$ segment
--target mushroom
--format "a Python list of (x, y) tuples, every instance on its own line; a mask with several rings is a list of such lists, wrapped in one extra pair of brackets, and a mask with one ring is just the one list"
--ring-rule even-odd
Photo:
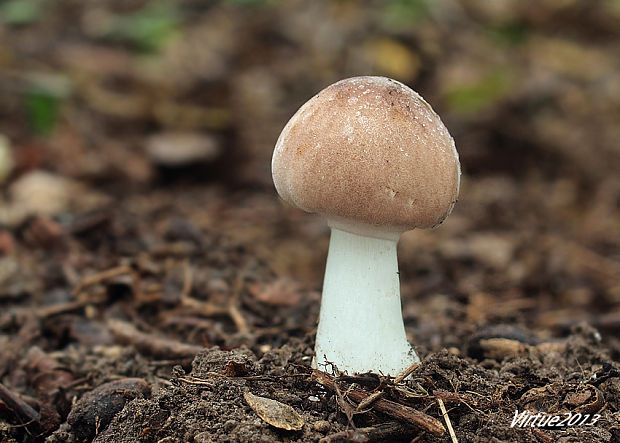
[(372, 372), (395, 376), (420, 360), (407, 340), (401, 310), (397, 244), (401, 233), (416, 228), (431, 228), (437, 226), (450, 214), (458, 196), (460, 177), (460, 166), (454, 142), (438, 116), (422, 97), (402, 83), (383, 77), (364, 76), (342, 80), (324, 89), (302, 106), (284, 127), (275, 147), (272, 160), (272, 175), (277, 192), (286, 202), (305, 211), (326, 215), (331, 235), (324, 281), (313, 365), (323, 370), (333, 369), (349, 374)]

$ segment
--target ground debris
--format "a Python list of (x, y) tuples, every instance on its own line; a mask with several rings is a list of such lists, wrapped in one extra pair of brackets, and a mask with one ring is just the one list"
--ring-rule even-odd
[(390, 439), (412, 437), (417, 434), (419, 434), (419, 430), (414, 427), (408, 426), (400, 422), (387, 422), (371, 427), (366, 427), (341, 431), (327, 436), (321, 439), (320, 443), (344, 442), (366, 443), (390, 441)]
[(126, 403), (136, 397), (148, 395), (150, 388), (143, 379), (127, 378), (109, 382), (99, 386), (86, 394), (76, 402), (66, 420), (71, 426), (74, 433), (80, 441), (90, 441), (97, 434), (104, 430), (118, 412), (122, 410)]
[[(591, 443), (620, 441), (620, 144), (620, 58), (620, 11), (615, 2), (544, 1), (531, 8), (515, 0), (499, 2), (276, 2), (270, 1), (184, 2), (99, 0), (95, 2), (0, 1), (0, 183), (0, 382), (9, 392), (0, 403), (0, 442), (78, 442), (66, 418), (79, 399), (109, 381), (136, 378), (153, 387), (151, 396), (129, 399), (94, 439), (98, 443), (139, 442), (316, 443), (321, 439), (432, 443), (448, 440), (448, 429), (440, 438), (378, 409), (389, 402), (421, 412), (447, 427), (439, 400), (443, 403), (456, 437), (462, 442), (508, 441), (518, 443), (569, 441)], [(326, 84), (361, 73), (394, 77), (427, 97), (453, 135), (463, 170), (461, 194), (451, 217), (438, 230), (411, 230), (400, 237), (398, 261), (406, 332), (422, 361), (395, 380), (377, 375), (338, 377), (333, 391), (310, 378), (329, 228), (324, 219), (283, 205), (272, 186), (270, 161), (280, 130), (297, 108)], [(257, 417), (243, 397), (246, 391), (293, 407), (307, 424), (295, 433), (277, 428)], [(510, 428), (516, 409), (550, 414), (601, 414), (597, 424), (554, 429)]]
[(282, 429), (290, 431), (297, 431), (301, 430), (305, 423), (302, 417), (291, 407), (275, 400), (263, 397), (257, 396), (249, 392), (244, 393), (245, 400), (261, 419), (273, 426)]
[[(382, 398), (378, 398), (372, 403), (371, 407), (375, 410), (391, 417), (406, 424), (438, 436), (443, 435), (446, 431), (444, 427), (439, 420), (424, 413), (407, 406)], [(338, 389), (341, 390), (338, 386), (339, 380), (321, 371), (315, 370), (312, 374), (312, 379), (324, 387), (334, 392)], [(371, 394), (355, 388), (348, 388), (344, 391), (347, 398), (352, 400), (358, 404), (368, 398)]]
[(22, 422), (27, 425), (38, 425), (40, 418), (40, 414), (35, 409), (10, 390), (0, 383), (0, 402), (3, 402), (3, 407), (7, 408), (12, 412), (17, 415)]
[(139, 352), (158, 358), (171, 360), (191, 357), (202, 351), (202, 347), (188, 344), (167, 338), (154, 335), (139, 331), (135, 326), (125, 321), (117, 319), (111, 319), (106, 322), (108, 327), (117, 340), (124, 344), (131, 345), (135, 347)]

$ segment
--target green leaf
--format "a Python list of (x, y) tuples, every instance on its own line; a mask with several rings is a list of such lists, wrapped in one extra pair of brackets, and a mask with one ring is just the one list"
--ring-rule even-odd
[(488, 31), (490, 38), (498, 44), (510, 46), (517, 46), (526, 42), (529, 34), (529, 29), (523, 25), (518, 23), (506, 23), (498, 26), (490, 27)]
[(114, 17), (108, 35), (113, 38), (132, 42), (138, 49), (147, 52), (153, 52), (157, 50), (179, 30), (181, 17), (179, 6), (173, 2), (163, 1), (157, 1), (149, 3), (142, 9), (132, 14)]
[(71, 86), (68, 79), (64, 75), (52, 73), (33, 72), (26, 75), (29, 80), (29, 85), (24, 94), (24, 101), (23, 103), (28, 124), (33, 132), (39, 135), (48, 135), (55, 129), (62, 103), (71, 94)]
[(502, 70), (494, 70), (485, 75), (477, 82), (454, 86), (447, 89), (443, 93), (445, 99), (452, 110), (463, 113), (471, 113), (480, 111), (496, 103), (507, 95), (514, 83), (514, 78), (508, 71)]
[(57, 122), (60, 102), (56, 96), (47, 93), (44, 91), (40, 90), (38, 91), (32, 91), (26, 94), (25, 99), (25, 108), (28, 122), (33, 132), (39, 135), (47, 135), (53, 132)]
[(27, 25), (36, 21), (41, 17), (42, 13), (41, 2), (34, 0), (10, 0), (0, 5), (0, 20), (6, 24), (10, 25), (19, 26)]
[(390, 0), (387, 3), (382, 12), (384, 22), (387, 27), (393, 27), (400, 28), (423, 21), (428, 18), (430, 14), (429, 1), (433, 0)]

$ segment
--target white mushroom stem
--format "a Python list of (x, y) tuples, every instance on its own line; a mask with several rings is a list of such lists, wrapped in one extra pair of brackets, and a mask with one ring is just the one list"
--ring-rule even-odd
[(407, 340), (401, 311), (400, 288), (397, 257), (397, 243), (401, 232), (392, 232), (366, 225), (330, 220), (331, 236), (325, 275), (313, 365), (329, 373), (334, 369), (330, 363), (336, 366), (339, 371), (351, 374), (371, 371), (395, 376), (420, 360)]

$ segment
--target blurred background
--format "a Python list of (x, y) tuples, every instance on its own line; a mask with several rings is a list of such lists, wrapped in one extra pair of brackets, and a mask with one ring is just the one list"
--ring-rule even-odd
[[(584, 319), (602, 331), (618, 358), (620, 321), (620, 4), (617, 0), (442, 0), (326, 1), (230, 0), (226, 1), (62, 0), (8, 0), (0, 2), (0, 226), (2, 299), (5, 306), (33, 301), (43, 305), (73, 300), (70, 291), (87, 275), (127, 263), (141, 275), (144, 293), (162, 306), (176, 307), (184, 278), (178, 263), (193, 265), (193, 298), (215, 303), (229, 296), (241, 272), (249, 285), (240, 298), (250, 327), (303, 324), (310, 328), (315, 322), (329, 233), (323, 219), (283, 206), (271, 184), (270, 157), (279, 132), (298, 107), (324, 87), (344, 77), (373, 74), (393, 77), (421, 93), (440, 115), (456, 141), (463, 170), (462, 193), (452, 216), (437, 230), (405, 233), (399, 247), (405, 318), (409, 333), (423, 350), (463, 346), (463, 337), (483, 324), (521, 324), (544, 336), (561, 335)], [(131, 287), (120, 278), (98, 299), (91, 290), (89, 302), (100, 310), (90, 315), (94, 319)], [(205, 333), (195, 342), (229, 343), (224, 329)], [(151, 308), (140, 315), (166, 317), (168, 310)], [(89, 340), (69, 327), (69, 340)], [(68, 336), (52, 330), (60, 344)], [(171, 322), (179, 331), (193, 326)]]

